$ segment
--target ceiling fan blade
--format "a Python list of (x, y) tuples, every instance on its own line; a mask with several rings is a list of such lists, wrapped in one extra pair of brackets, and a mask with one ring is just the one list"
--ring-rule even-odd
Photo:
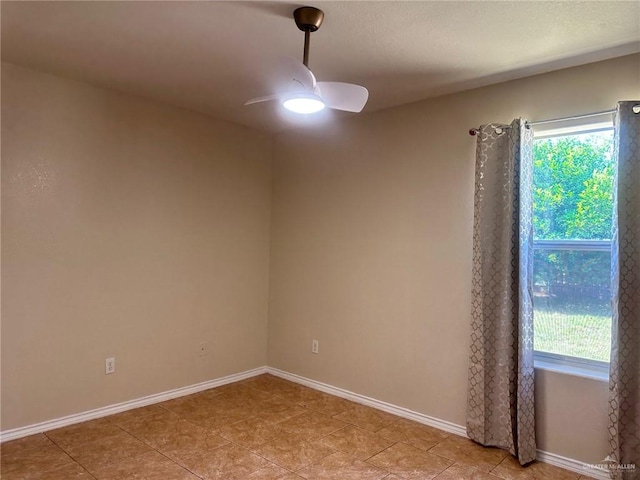
[(245, 106), (257, 103), (269, 101), (278, 99), (280, 95), (267, 95), (269, 96), (265, 96), (253, 98), (249, 100), (244, 103)]
[(298, 87), (302, 86), (306, 91), (313, 91), (316, 85), (316, 79), (312, 72), (301, 62), (290, 56), (281, 56), (278, 67), (279, 75), (288, 80), (296, 83)]
[(350, 112), (360, 112), (364, 107), (368, 99), (369, 94), (366, 88), (358, 85), (339, 82), (318, 82), (317, 85), (320, 95), (327, 107)]

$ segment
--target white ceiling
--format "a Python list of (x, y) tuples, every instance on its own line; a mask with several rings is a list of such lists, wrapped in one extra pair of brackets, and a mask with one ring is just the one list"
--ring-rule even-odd
[[(179, 1), (87, 1), (21, 2), (1, 1), (1, 32), (2, 60), (82, 80), (90, 83), (163, 101), (256, 128), (275, 131), (303, 122), (326, 121), (333, 113), (321, 112), (319, 120), (288, 117), (277, 103), (242, 106), (246, 99), (271, 93), (271, 86), (278, 78), (274, 68), (280, 56), (289, 55), (301, 59), (304, 34), (297, 29), (290, 14), (304, 3), (220, 1), (201, 2)], [(313, 1), (308, 3), (325, 11), (325, 23), (311, 38), (310, 66), (319, 80), (352, 82), (367, 86), (371, 95), (365, 113), (438, 95), (640, 51), (640, 1), (411, 1)]]

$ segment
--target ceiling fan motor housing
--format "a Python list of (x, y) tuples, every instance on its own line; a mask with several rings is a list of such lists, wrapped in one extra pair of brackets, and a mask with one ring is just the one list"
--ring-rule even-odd
[(316, 32), (320, 27), (324, 18), (324, 13), (320, 10), (314, 7), (305, 6), (298, 8), (294, 11), (294, 19), (297, 26), (301, 31), (308, 32)]

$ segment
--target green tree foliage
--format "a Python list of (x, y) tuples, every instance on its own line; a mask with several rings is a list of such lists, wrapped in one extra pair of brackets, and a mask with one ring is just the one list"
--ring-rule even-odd
[[(604, 251), (549, 250), (534, 250), (534, 283), (539, 286), (553, 286), (556, 294), (562, 299), (586, 301), (585, 297), (594, 300), (596, 304), (601, 304), (604, 300), (604, 308), (609, 309), (609, 295), (611, 259), (610, 252)], [(560, 296), (557, 287), (561, 285), (571, 285), (577, 287), (565, 291)]]
[[(596, 133), (536, 140), (534, 144), (534, 190), (533, 195), (534, 235), (536, 239), (553, 240), (605, 240), (611, 238), (613, 203), (613, 179), (614, 167), (612, 155), (613, 136), (611, 132)], [(566, 308), (573, 311), (579, 303), (591, 309), (596, 304), (608, 309), (607, 293), (610, 280), (610, 252), (596, 251), (554, 250), (540, 249), (535, 251), (534, 264), (534, 277), (536, 286), (548, 288), (551, 300), (567, 302)]]
[(537, 239), (610, 239), (613, 205), (612, 188), (613, 180), (612, 135), (609, 131), (596, 134), (587, 134), (538, 140), (534, 142), (534, 190), (533, 194), (534, 226), (534, 234)]

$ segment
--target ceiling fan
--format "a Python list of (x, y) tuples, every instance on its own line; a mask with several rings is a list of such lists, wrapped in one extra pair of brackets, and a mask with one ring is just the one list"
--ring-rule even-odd
[(307, 114), (314, 113), (327, 108), (351, 112), (361, 112), (368, 99), (368, 90), (362, 86), (340, 82), (317, 82), (314, 75), (308, 67), (309, 54), (310, 34), (318, 30), (324, 20), (324, 13), (316, 8), (307, 6), (298, 8), (293, 12), (294, 19), (298, 28), (305, 33), (304, 50), (302, 63), (290, 57), (283, 57), (280, 67), (289, 74), (290, 82), (285, 92), (251, 99), (247, 101), (245, 105), (274, 100), (280, 101), (285, 108), (296, 113)]

